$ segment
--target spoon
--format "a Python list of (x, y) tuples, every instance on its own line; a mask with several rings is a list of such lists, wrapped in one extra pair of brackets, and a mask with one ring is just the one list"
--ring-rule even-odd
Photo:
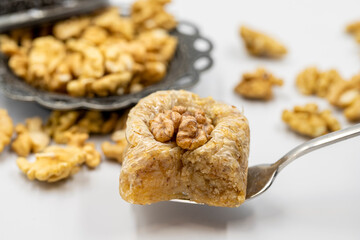
[[(308, 153), (313, 151), (344, 140), (360, 135), (360, 124), (356, 124), (356, 125), (334, 132), (315, 138), (300, 145), (291, 150), (276, 162), (272, 164), (262, 164), (253, 166), (248, 169), (247, 189), (246, 194), (246, 201), (254, 198), (265, 192), (272, 184), (280, 171), (282, 171), (285, 167), (296, 159)], [(187, 203), (198, 204), (198, 203), (192, 201), (179, 199), (175, 199), (171, 201)]]

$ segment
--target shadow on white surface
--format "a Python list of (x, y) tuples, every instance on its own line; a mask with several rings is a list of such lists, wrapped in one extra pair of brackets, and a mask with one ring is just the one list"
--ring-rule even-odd
[(235, 221), (241, 224), (246, 222), (251, 225), (254, 219), (253, 216), (253, 210), (251, 206), (245, 205), (238, 208), (225, 208), (205, 206), (171, 202), (162, 202), (147, 206), (132, 205), (132, 209), (135, 215), (137, 232), (140, 236), (163, 231), (171, 231), (172, 229), (183, 228), (185, 225), (188, 230), (195, 229), (201, 229), (204, 231), (217, 231), (226, 230), (228, 222), (232, 222)]

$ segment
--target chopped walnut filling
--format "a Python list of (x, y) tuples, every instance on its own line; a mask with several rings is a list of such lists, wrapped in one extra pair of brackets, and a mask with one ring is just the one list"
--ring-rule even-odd
[(3, 151), (4, 147), (10, 143), (10, 140), (13, 133), (13, 124), (12, 120), (5, 109), (0, 109), (0, 153)]
[(287, 51), (286, 47), (274, 39), (264, 34), (255, 31), (244, 26), (243, 25), (240, 29), (240, 34), (245, 44), (245, 46), (250, 55), (262, 57), (277, 58), (281, 57), (287, 53)]
[(170, 35), (169, 31), (174, 28), (177, 24), (173, 16), (165, 11), (165, 6), (170, 0), (139, 0), (133, 4), (131, 16), (121, 16), (117, 7), (112, 7), (98, 11), (90, 15), (75, 17), (42, 27), (38, 29), (23, 29), (11, 31), (7, 34), (0, 34), (0, 50), (9, 57), (8, 63), (14, 74), (22, 78), (29, 84), (37, 88), (54, 92), (66, 93), (75, 97), (105, 97), (111, 95), (120, 95), (138, 92), (150, 85), (160, 81), (165, 77), (169, 61), (173, 58), (177, 45), (177, 38)]
[(340, 129), (340, 125), (338, 121), (332, 115), (330, 110), (319, 111), (318, 106), (312, 103), (304, 106), (295, 106), (293, 110), (294, 111), (284, 110), (282, 116), (283, 121), (294, 131), (300, 134), (310, 137), (317, 137), (325, 134), (331, 132), (336, 131)]
[(283, 86), (283, 80), (275, 77), (264, 69), (259, 67), (254, 73), (247, 73), (243, 74), (241, 82), (235, 87), (235, 92), (242, 96), (246, 98), (264, 100), (268, 100), (273, 98), (272, 86)]
[(192, 150), (199, 147), (203, 145), (211, 138), (210, 134), (214, 128), (210, 119), (206, 116), (204, 112), (198, 109), (187, 109), (181, 106), (176, 106), (171, 109), (173, 110), (168, 110), (163, 113), (159, 113), (154, 119), (150, 121), (150, 130), (154, 136), (157, 141), (163, 142), (167, 142), (171, 140), (175, 137), (177, 145), (182, 148), (188, 150)]

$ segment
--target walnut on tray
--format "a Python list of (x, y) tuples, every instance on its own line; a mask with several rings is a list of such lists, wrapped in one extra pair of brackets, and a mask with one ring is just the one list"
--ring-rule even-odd
[(295, 106), (292, 111), (284, 110), (282, 116), (283, 121), (294, 131), (302, 135), (307, 136), (312, 138), (320, 136), (340, 129), (340, 124), (336, 118), (332, 114), (330, 110), (319, 111), (318, 107), (315, 103), (311, 103), (304, 106)]
[(18, 155), (24, 157), (28, 156), (31, 153), (37, 153), (43, 150), (49, 145), (50, 141), (50, 136), (46, 132), (43, 125), (42, 118), (37, 117), (27, 119), (25, 125), (19, 124), (15, 127), (15, 131), (17, 135), (11, 146), (13, 151)]
[(13, 124), (12, 120), (5, 109), (0, 109), (0, 153), (4, 150), (5, 146), (9, 144), (13, 133)]
[(137, 92), (152, 84), (159, 82), (165, 77), (169, 61), (173, 58), (177, 45), (177, 39), (168, 32), (177, 26), (174, 17), (165, 11), (165, 6), (171, 0), (139, 0), (133, 4), (130, 16), (121, 16), (117, 7), (110, 7), (85, 16), (79, 16), (32, 29), (17, 29), (0, 35), (0, 50), (9, 57), (8, 63), (13, 73), (34, 87), (53, 92), (65, 93), (75, 97), (104, 97), (112, 95), (120, 95)]
[(236, 93), (246, 98), (252, 99), (265, 100), (269, 100), (273, 98), (273, 94), (272, 87), (275, 86), (283, 86), (283, 80), (277, 78), (263, 68), (259, 68), (253, 73), (247, 73), (243, 74), (242, 79), (234, 89)]
[(247, 120), (242, 113), (232, 106), (220, 103), (210, 98), (202, 98), (192, 93), (181, 90), (179, 91), (161, 91), (154, 93), (143, 99), (130, 111), (126, 125), (126, 135), (128, 146), (124, 156), (120, 177), (120, 194), (124, 200), (136, 204), (149, 204), (160, 201), (166, 201), (172, 199), (186, 199), (215, 206), (230, 207), (237, 207), (245, 200), (247, 175), (247, 160), (249, 152), (249, 128)]
[(279, 58), (283, 56), (287, 53), (287, 51), (286, 47), (274, 39), (262, 33), (258, 32), (255, 31), (247, 27), (243, 26), (242, 26), (239, 31), (241, 36), (243, 40), (248, 53), (254, 56), (272, 58)]

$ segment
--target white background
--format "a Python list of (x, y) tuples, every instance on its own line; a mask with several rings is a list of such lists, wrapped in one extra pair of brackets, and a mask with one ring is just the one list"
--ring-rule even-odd
[[(7, 149), (0, 156), (0, 239), (181, 239), (343, 239), (360, 239), (360, 138), (336, 144), (303, 157), (285, 169), (268, 192), (236, 209), (230, 209), (172, 203), (160, 203), (149, 206), (137, 206), (126, 203), (118, 195), (118, 181), (120, 166), (116, 163), (105, 160), (96, 170), (90, 171), (85, 168), (71, 179), (54, 184), (31, 182), (20, 172), (15, 163), (16, 156)], [(344, 33), (346, 23), (360, 18), (360, 4), (358, 0), (327, 1), (301, 0), (204, 1), (176, 0), (169, 9), (179, 18), (196, 23), (204, 34), (216, 44), (213, 53), (215, 64), (212, 69), (201, 76), (201, 82), (191, 90), (203, 96), (210, 96), (243, 109), (250, 122), (251, 134), (251, 144), (250, 165), (274, 162), (289, 150), (306, 140), (288, 130), (281, 120), (282, 109), (313, 101), (323, 108), (332, 108), (344, 127), (348, 125), (340, 112), (333, 108), (324, 100), (314, 97), (304, 97), (295, 90), (294, 81), (296, 74), (307, 66), (314, 64), (322, 69), (337, 68), (346, 79), (359, 72), (360, 62), (360, 48), (351, 37)], [(233, 88), (243, 72), (253, 70), (258, 66), (264, 66), (285, 81), (284, 87), (276, 89), (276, 99), (267, 103), (247, 101), (233, 94)], [(241, 23), (269, 33), (284, 42), (289, 49), (289, 54), (282, 60), (259, 60), (247, 55), (238, 36), (238, 28)], [(40, 115), (46, 119), (49, 113), (35, 104), (12, 101), (0, 95), (0, 107), (7, 108), (17, 124), (27, 117)]]

